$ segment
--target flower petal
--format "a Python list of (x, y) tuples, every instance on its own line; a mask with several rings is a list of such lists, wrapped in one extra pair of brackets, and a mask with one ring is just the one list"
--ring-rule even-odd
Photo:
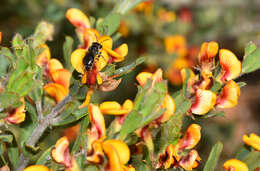
[(259, 151), (260, 151), (260, 137), (257, 135), (253, 133), (251, 133), (249, 137), (247, 135), (243, 135), (243, 139), (244, 143), (248, 145), (253, 147), (255, 149)]
[(113, 41), (111, 37), (109, 36), (101, 36), (98, 40), (99, 43), (102, 44), (102, 47), (106, 47), (108, 49), (112, 49), (113, 43)]
[(90, 145), (92, 146), (92, 150), (89, 152), (88, 153), (87, 157), (87, 161), (97, 164), (102, 164), (104, 161), (104, 155), (102, 146), (102, 142), (98, 140), (96, 140)]
[(190, 125), (188, 129), (187, 129), (184, 137), (183, 138), (179, 140), (178, 145), (178, 149), (179, 151), (188, 149), (192, 149), (193, 148), (197, 145), (201, 138), (201, 129), (200, 125), (196, 124), (191, 124), (193, 125)]
[(83, 60), (85, 56), (87, 51), (84, 49), (76, 49), (71, 55), (71, 63), (74, 69), (78, 72), (82, 74), (84, 74), (85, 68), (83, 62)]
[(147, 72), (143, 72), (139, 73), (136, 77), (136, 81), (137, 80), (140, 86), (144, 86), (146, 83), (148, 79), (152, 79), (152, 75), (154, 74)]
[(90, 29), (86, 29), (83, 36), (84, 42), (84, 48), (87, 49), (91, 46), (93, 42), (97, 42), (99, 40), (97, 40), (99, 36), (100, 36), (98, 31), (96, 29), (88, 28)]
[(213, 92), (209, 90), (198, 89), (196, 92), (196, 98), (194, 103), (192, 104), (191, 109), (192, 113), (199, 115), (203, 115), (210, 111), (214, 106), (216, 102), (216, 94)]
[(28, 167), (23, 170), (24, 171), (49, 171), (49, 168), (43, 165), (32, 165)]
[(83, 30), (89, 28), (90, 28), (90, 23), (88, 18), (83, 12), (78, 9), (74, 8), (69, 8), (71, 9), (68, 9), (66, 13), (66, 17), (74, 26), (79, 28)]
[(128, 53), (128, 48), (127, 44), (123, 43), (125, 44), (120, 45), (120, 46), (113, 50), (111, 49), (106, 48), (108, 47), (103, 47), (104, 51), (105, 49), (109, 55), (112, 56), (113, 60), (114, 58), (114, 62), (120, 62), (124, 60), (124, 58)]
[(181, 158), (180, 162), (179, 160), (179, 165), (186, 170), (192, 170), (194, 168), (198, 167), (200, 160), (201, 160), (197, 151), (195, 150), (191, 150), (188, 154), (187, 156)]
[(223, 82), (231, 80), (239, 76), (241, 72), (241, 62), (239, 61), (234, 53), (226, 49), (221, 49), (219, 52), (219, 62), (222, 68), (221, 72), (217, 77), (216, 79), (219, 81)]
[(94, 90), (92, 89), (88, 89), (88, 91), (86, 95), (85, 101), (79, 106), (79, 108), (83, 108), (87, 106), (90, 102), (91, 97), (94, 92)]
[(122, 106), (122, 109), (127, 110), (127, 114), (131, 112), (133, 110), (134, 104), (132, 100), (129, 99), (125, 100), (125, 101)]
[(56, 143), (54, 147), (51, 151), (51, 156), (54, 161), (65, 166), (66, 168), (70, 168), (72, 165), (72, 160), (71, 156), (69, 152), (69, 143), (68, 138), (64, 136), (65, 137), (61, 137)]
[(216, 107), (221, 108), (231, 108), (237, 105), (239, 96), (240, 96), (240, 87), (232, 80), (230, 80), (224, 87), (222, 90), (222, 91), (218, 98), (216, 103)]
[(63, 134), (63, 135), (67, 137), (70, 142), (74, 141), (77, 137), (80, 129), (80, 124), (77, 124), (77, 125), (70, 127), (64, 129)]
[(68, 89), (70, 85), (71, 72), (69, 70), (65, 69), (59, 69), (51, 73), (52, 78), (54, 82), (59, 84)]
[(173, 145), (171, 143), (166, 149), (166, 151), (161, 155), (160, 156), (158, 161), (158, 165), (157, 167), (159, 168), (163, 166), (164, 169), (168, 169), (175, 164), (176, 161), (175, 161), (174, 157), (175, 149)]
[(107, 140), (102, 144), (106, 144), (104, 145), (108, 144), (110, 145), (116, 150), (119, 157), (121, 165), (122, 164), (126, 164), (130, 159), (130, 151), (128, 145), (122, 141), (114, 139), (110, 139), (112, 140)]
[(170, 54), (175, 53), (179, 54), (180, 56), (184, 56), (187, 52), (186, 44), (186, 40), (184, 36), (180, 35), (173, 35), (171, 36), (167, 36), (164, 41), (165, 47), (166, 52)]
[(95, 65), (98, 71), (101, 71), (107, 64), (109, 60), (109, 57), (106, 51), (105, 50), (101, 50), (100, 53), (101, 53), (99, 57), (98, 55), (96, 58)]
[(133, 102), (131, 100), (127, 99), (122, 106), (121, 108), (121, 106), (118, 102), (114, 101), (107, 101), (100, 104), (100, 109), (103, 114), (117, 115), (121, 115), (128, 114), (133, 108)]
[(44, 90), (45, 90), (47, 94), (54, 98), (57, 103), (61, 101), (68, 95), (69, 91), (68, 89), (59, 84), (55, 83), (50, 83), (44, 86)]
[(218, 47), (218, 43), (214, 41), (209, 41), (211, 42), (204, 42), (201, 46), (201, 48), (198, 56), (200, 64), (204, 63), (204, 62), (206, 63), (211, 62), (213, 61), (215, 56), (217, 55), (219, 46)]
[(14, 124), (18, 124), (24, 121), (25, 119), (25, 115), (26, 117), (25, 112), (26, 112), (25, 109), (25, 103), (23, 97), (21, 100), (22, 104), (21, 106), (13, 110), (10, 110), (8, 113), (8, 117), (5, 118), (5, 120), (9, 122)]
[(48, 46), (46, 44), (42, 44), (39, 48), (39, 49), (43, 48), (44, 49), (39, 56), (37, 56), (36, 60), (36, 64), (40, 66), (44, 66), (47, 65), (49, 60), (50, 60), (51, 56), (50, 50)]
[(223, 166), (226, 171), (234, 171), (232, 170), (237, 171), (247, 171), (249, 170), (247, 165), (241, 161), (236, 159), (231, 159), (227, 161), (226, 161)]
[(59, 69), (63, 69), (63, 66), (60, 62), (60, 61), (54, 58), (53, 58), (49, 60), (49, 73), (51, 73)]
[(89, 104), (89, 108), (88, 106), (90, 120), (92, 124), (92, 127), (95, 127), (98, 133), (99, 138), (103, 138), (101, 137), (105, 136), (106, 129), (105, 125), (105, 121), (103, 115), (100, 110), (98, 106), (93, 104)]
[(157, 121), (161, 123), (163, 123), (169, 120), (172, 115), (173, 117), (175, 110), (175, 103), (172, 97), (168, 94), (167, 94), (164, 99), (163, 103), (162, 103), (161, 107), (166, 109), (164, 113), (155, 121)]
[(0, 45), (2, 41), (2, 32), (0, 32)]
[(103, 143), (103, 145), (102, 146), (105, 153), (108, 159), (108, 162), (105, 167), (105, 171), (122, 171), (122, 168), (118, 152), (116, 150), (113, 146), (114, 145), (112, 145), (108, 143)]

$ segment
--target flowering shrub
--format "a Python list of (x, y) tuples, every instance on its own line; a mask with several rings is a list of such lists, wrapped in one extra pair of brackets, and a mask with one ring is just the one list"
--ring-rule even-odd
[[(175, 60), (170, 59), (170, 66), (160, 68), (148, 62), (147, 69), (139, 72), (135, 77), (137, 82), (137, 92), (134, 99), (126, 96), (122, 103), (113, 99), (99, 99), (99, 94), (115, 91), (137, 66), (145, 61), (149, 61), (149, 57), (140, 57), (131, 63), (125, 62), (131, 52), (127, 44), (116, 37), (119, 31), (126, 40), (130, 33), (126, 23), (120, 18), (130, 10), (138, 16), (141, 12), (147, 19), (153, 15), (154, 2), (150, 0), (145, 2), (141, 0), (123, 0), (118, 2), (112, 11), (106, 17), (97, 19), (89, 17), (77, 8), (68, 8), (64, 17), (74, 26), (78, 41), (75, 47), (73, 37), (66, 36), (63, 46), (63, 59), (54, 58), (46, 41), (52, 41), (55, 26), (45, 21), (40, 22), (31, 36), (24, 38), (18, 33), (12, 39), (12, 47), (0, 46), (1, 73), (0, 94), (0, 112), (1, 119), (0, 142), (1, 170), (35, 171), (62, 170), (72, 171), (89, 170), (122, 171), (147, 170), (166, 170), (170, 169), (189, 170), (200, 168), (206, 171), (211, 171), (216, 168), (223, 146), (222, 142), (216, 142), (207, 158), (202, 158), (197, 147), (203, 135), (204, 127), (196, 121), (208, 118), (224, 116), (223, 109), (232, 108), (238, 104), (240, 89), (246, 84), (235, 80), (244, 74), (250, 73), (260, 68), (259, 49), (252, 43), (247, 44), (242, 62), (232, 51), (222, 48), (216, 41), (204, 42), (200, 48), (188, 47), (185, 36), (179, 35), (169, 35), (162, 38), (166, 54), (170, 56), (175, 56)], [(228, 171), (260, 170), (260, 137), (253, 133), (248, 136), (244, 135), (243, 140), (245, 144), (239, 153), (223, 164), (223, 168)], [(163, 26), (176, 21), (176, 14), (161, 7), (155, 15)], [(189, 12), (185, 11), (180, 15), (183, 22), (191, 22)], [(173, 92), (168, 87), (168, 81), (175, 85), (182, 85), (182, 88)], [(185, 123), (187, 118), (193, 121), (189, 124)], [(0, 32), (0, 41), (5, 35)], [(135, 84), (128, 81), (126, 85)]]

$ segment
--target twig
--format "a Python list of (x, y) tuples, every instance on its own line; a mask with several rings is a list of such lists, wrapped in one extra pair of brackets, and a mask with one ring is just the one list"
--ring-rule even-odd
[[(31, 135), (28, 139), (25, 144), (30, 147), (34, 148), (36, 144), (42, 135), (45, 131), (51, 124), (52, 119), (53, 119), (57, 116), (59, 112), (61, 112), (63, 108), (66, 104), (72, 100), (71, 96), (69, 95), (68, 95), (59, 103), (58, 103), (46, 117), (43, 117), (43, 119), (34, 130)], [(22, 154), (21, 153), (19, 160), (17, 171), (22, 171), (27, 165), (30, 159)]]
[(42, 120), (43, 122), (44, 117), (42, 111), (42, 101), (40, 100), (41, 101), (36, 101), (36, 108), (38, 115), (40, 123)]

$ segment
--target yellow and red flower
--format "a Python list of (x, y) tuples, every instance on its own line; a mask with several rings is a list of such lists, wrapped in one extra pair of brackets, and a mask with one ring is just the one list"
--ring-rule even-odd
[(51, 152), (51, 156), (54, 161), (64, 166), (66, 171), (78, 171), (80, 170), (77, 163), (72, 155), (70, 154), (69, 149), (69, 142), (68, 138), (64, 136), (65, 137), (62, 137), (57, 141), (55, 145), (52, 149)]
[(249, 170), (247, 165), (243, 162), (239, 160), (235, 159), (231, 159), (227, 161), (226, 161), (223, 166), (226, 171), (247, 171)]
[(22, 105), (20, 107), (13, 109), (7, 109), (8, 116), (5, 119), (5, 121), (13, 124), (18, 124), (24, 121), (25, 119), (26, 114), (24, 113), (26, 112), (25, 109), (25, 105), (24, 98), (21, 99)]
[(221, 108), (231, 108), (237, 105), (239, 96), (240, 96), (240, 88), (233, 80), (229, 80), (231, 81), (228, 81), (222, 90), (221, 94), (218, 96), (216, 104), (216, 107)]
[(257, 135), (253, 133), (252, 132), (249, 136), (245, 135), (243, 135), (243, 139), (244, 143), (250, 146), (251, 146), (258, 151), (260, 151), (260, 137)]
[(187, 53), (187, 47), (186, 38), (184, 36), (180, 35), (170, 35), (172, 36), (167, 36), (164, 40), (165, 49), (167, 53), (171, 54), (175, 53), (180, 56), (182, 57), (186, 55)]
[(163, 8), (159, 8), (161, 9), (158, 9), (157, 14), (159, 20), (163, 22), (172, 22), (176, 20), (176, 13), (172, 11), (167, 11), (167, 10)]

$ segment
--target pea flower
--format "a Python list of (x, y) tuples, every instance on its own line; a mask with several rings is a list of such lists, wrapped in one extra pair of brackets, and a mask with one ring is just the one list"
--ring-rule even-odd
[(183, 57), (184, 56), (187, 54), (187, 47), (186, 38), (184, 36), (180, 35), (169, 35), (171, 36), (167, 36), (164, 40), (164, 43), (166, 52), (170, 54), (175, 53), (178, 55)]
[(247, 165), (241, 161), (236, 159), (231, 159), (227, 161), (226, 161), (223, 166), (226, 171), (234, 171), (232, 170), (239, 171), (247, 171), (249, 170)]
[(186, 131), (185, 135), (180, 139), (179, 140), (176, 145), (174, 145), (170, 144), (166, 149), (164, 153), (160, 155), (159, 160), (156, 167), (159, 168), (169, 169), (171, 167), (178, 168), (182, 168), (186, 170), (191, 170), (198, 167), (201, 159), (199, 156), (197, 151), (193, 149), (198, 143), (200, 141), (201, 137), (201, 128), (200, 126), (196, 124), (191, 124)]
[(54, 161), (64, 166), (66, 171), (78, 171), (80, 170), (76, 161), (72, 155), (70, 154), (69, 149), (69, 142), (68, 138), (64, 136), (65, 137), (62, 137), (57, 141), (55, 145), (52, 149), (51, 152), (51, 156)]
[(8, 116), (5, 119), (5, 121), (13, 124), (18, 124), (24, 121), (25, 119), (25, 114), (26, 116), (25, 111), (26, 113), (25, 109), (25, 105), (24, 98), (21, 99), (22, 104), (21, 106), (17, 108), (7, 109)]
[(155, 1), (153, 0), (147, 0), (143, 2), (138, 4), (134, 9), (134, 12), (143, 12), (147, 18), (148, 17), (151, 16), (153, 12), (154, 6), (153, 2)]
[(100, 110), (98, 106), (93, 104), (89, 104), (89, 111), (90, 121), (92, 125), (90, 129), (88, 131), (87, 154), (87, 161), (91, 163), (98, 164), (103, 164), (105, 157), (104, 159), (105, 154), (108, 160), (105, 166), (105, 171), (112, 171), (129, 170), (136, 170), (131, 166), (125, 166), (128, 162), (130, 158), (130, 151), (128, 145), (123, 142), (119, 140), (110, 139), (108, 140), (103, 140), (105, 139), (106, 129), (103, 115)]
[(176, 20), (176, 16), (175, 12), (172, 11), (168, 11), (164, 8), (159, 8), (157, 12), (158, 19), (163, 22), (172, 22)]
[(245, 135), (243, 135), (243, 139), (244, 143), (250, 146), (251, 146), (258, 151), (260, 151), (260, 137), (257, 135), (253, 133), (252, 132), (249, 136)]
[[(111, 37), (105, 35), (101, 37), (98, 31), (90, 27), (88, 17), (84, 13), (77, 9), (72, 8), (67, 11), (66, 14), (67, 19), (73, 24), (80, 33), (79, 37), (83, 45), (79, 48), (74, 51), (71, 56), (71, 63), (74, 68), (78, 73), (82, 74), (81, 82), (90, 86), (95, 85), (96, 81), (98, 85), (102, 85), (107, 78), (99, 72), (109, 63), (115, 62), (119, 62), (123, 61), (128, 52), (128, 48), (127, 44), (123, 44), (116, 48), (117, 49), (112, 50), (113, 42)], [(86, 68), (82, 60), (87, 57), (86, 55), (93, 42), (98, 42), (101, 46), (101, 48), (98, 53), (100, 53), (95, 58), (91, 67), (90, 70)], [(119, 82), (116, 87), (117, 87), (120, 82)]]

